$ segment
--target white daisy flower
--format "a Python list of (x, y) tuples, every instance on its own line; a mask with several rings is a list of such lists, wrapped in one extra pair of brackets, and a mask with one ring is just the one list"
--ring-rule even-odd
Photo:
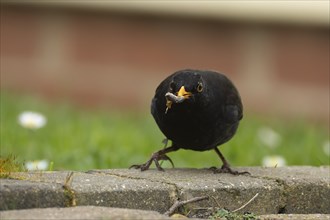
[(280, 135), (272, 129), (268, 127), (263, 127), (259, 129), (258, 128), (257, 135), (259, 140), (265, 145), (271, 148), (276, 148), (280, 143), (282, 139)]
[(273, 155), (271, 156), (265, 156), (262, 161), (262, 165), (266, 167), (282, 167), (286, 165), (286, 161), (285, 160), (282, 156), (277, 155)]
[(49, 165), (49, 162), (46, 160), (37, 160), (33, 161), (29, 161), (25, 163), (25, 166), (28, 171), (43, 170), (47, 170)]
[(36, 112), (27, 111), (23, 112), (19, 115), (18, 120), (19, 123), (22, 127), (30, 129), (38, 129), (42, 127), (46, 124), (47, 120), (46, 120), (45, 116), (37, 112)]

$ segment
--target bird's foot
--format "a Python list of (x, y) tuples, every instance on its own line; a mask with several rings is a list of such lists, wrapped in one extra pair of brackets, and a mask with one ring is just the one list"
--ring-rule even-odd
[(242, 175), (246, 174), (250, 175), (250, 173), (245, 171), (241, 172), (237, 171), (231, 169), (229, 165), (224, 165), (220, 168), (212, 167), (209, 169), (211, 170), (215, 173), (228, 173), (234, 175)]
[(139, 165), (134, 165), (130, 166), (130, 170), (131, 168), (140, 169), (142, 171), (148, 170), (152, 162), (154, 162), (156, 166), (159, 171), (164, 171), (164, 170), (159, 163), (159, 161), (163, 161), (167, 160), (171, 163), (173, 168), (174, 168), (174, 164), (172, 160), (165, 154), (161, 154), (158, 150), (158, 152), (153, 153), (151, 157), (146, 163)]

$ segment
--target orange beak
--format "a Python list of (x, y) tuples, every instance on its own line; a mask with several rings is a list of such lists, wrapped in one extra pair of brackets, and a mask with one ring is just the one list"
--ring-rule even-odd
[(181, 86), (180, 90), (178, 91), (177, 96), (181, 97), (185, 97), (183, 98), (187, 99), (193, 94), (191, 92), (187, 92), (184, 87), (185, 86)]

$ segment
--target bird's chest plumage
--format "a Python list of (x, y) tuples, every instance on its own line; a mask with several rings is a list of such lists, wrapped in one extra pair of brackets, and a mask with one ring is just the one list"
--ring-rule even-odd
[(203, 151), (214, 147), (214, 142), (216, 134), (216, 126), (220, 123), (221, 117), (220, 111), (216, 112), (211, 112), (209, 106), (200, 106), (180, 104), (172, 107), (167, 113), (163, 115), (161, 125), (162, 123), (161, 129), (166, 136), (168, 138), (178, 145), (181, 148), (199, 150)]

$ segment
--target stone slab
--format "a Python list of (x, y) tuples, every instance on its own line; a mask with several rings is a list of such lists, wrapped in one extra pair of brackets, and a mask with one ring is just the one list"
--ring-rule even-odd
[(330, 215), (326, 214), (273, 214), (271, 215), (266, 215), (258, 216), (258, 220), (330, 220)]
[(208, 200), (188, 204), (178, 210), (181, 213), (196, 217), (205, 217), (218, 208), (225, 208), (231, 211), (239, 208), (239, 212), (251, 212), (259, 215), (284, 213), (289, 214), (319, 213), (330, 214), (330, 186), (329, 167), (295, 167), (273, 168), (246, 167), (237, 169), (241, 171), (249, 171), (251, 175), (234, 176), (229, 174), (215, 174), (209, 169), (166, 169), (165, 173), (153, 169), (143, 172), (133, 169), (92, 170), (87, 172), (76, 172), (69, 178), (70, 171), (38, 172), (17, 173), (12, 175), (12, 179), (0, 179), (0, 210), (36, 208), (45, 207), (92, 206), (99, 206), (148, 210), (152, 210), (164, 214), (176, 200), (186, 200), (201, 196), (209, 196)]
[(257, 198), (245, 208), (240, 211), (242, 212), (249, 211), (257, 214), (274, 213), (278, 213), (279, 209), (285, 205), (281, 190), (283, 189), (274, 180), (259, 179), (246, 175), (234, 176), (230, 174), (214, 174), (211, 170), (205, 169), (169, 169), (164, 172), (160, 172), (157, 170), (149, 170), (141, 173), (139, 170), (130, 170), (125, 169), (121, 170), (110, 170), (88, 171), (91, 173), (104, 173), (109, 175), (122, 176), (128, 178), (142, 178), (154, 181), (159, 181), (174, 185), (176, 187), (178, 199), (183, 200), (187, 200), (196, 197), (209, 195), (209, 200), (191, 204), (186, 207), (191, 210), (196, 209), (200, 210), (204, 208), (225, 208), (229, 210), (234, 210), (240, 207), (246, 203), (257, 194), (258, 194)]
[(39, 208), (50, 207), (62, 207), (66, 206), (67, 200), (61, 185), (54, 183), (42, 183), (44, 182), (37, 183), (25, 180), (0, 179), (0, 210), (25, 209), (39, 207)]
[(294, 167), (265, 168), (260, 168), (246, 169), (252, 172), (255, 177), (259, 178), (275, 180), (278, 184), (283, 186), (283, 193), (286, 199), (285, 206), (283, 206), (281, 212), (284, 213), (298, 213), (302, 214), (317, 213), (330, 213), (330, 166), (317, 167), (300, 166)]
[(112, 170), (90, 171), (91, 172), (100, 172), (115, 175), (126, 176), (132, 178), (144, 178), (156, 181), (165, 181), (170, 184), (175, 184), (179, 190), (179, 198), (184, 199), (207, 194), (211, 196), (218, 206), (233, 210), (241, 206), (258, 193), (258, 197), (244, 209), (241, 212), (249, 211), (257, 214), (296, 213), (304, 214), (305, 213), (330, 213), (330, 166), (319, 167), (298, 166), (296, 167), (282, 167), (274, 168), (248, 167), (236, 168), (240, 171), (249, 171), (251, 175), (234, 176), (229, 174), (213, 174), (213, 172), (207, 169), (169, 169), (164, 172), (159, 172), (155, 170), (150, 170), (143, 172), (132, 170)]
[[(40, 174), (40, 172), (19, 173), (14, 176), (20, 180), (10, 179), (1, 179), (0, 184), (1, 188), (0, 193), (0, 210), (51, 207), (84, 206), (98, 206), (117, 207), (134, 209), (153, 210), (163, 213), (169, 208), (174, 201), (175, 197), (175, 190), (173, 186), (162, 182), (154, 182), (144, 179), (133, 179), (124, 177), (107, 175), (100, 173), (94, 174), (79, 172), (74, 172), (68, 181), (68, 174), (72, 172), (62, 171), (56, 172), (47, 172)], [(70, 188), (64, 188), (65, 184)]]
[[(92, 220), (106, 219), (121, 220), (133, 220), (137, 219), (141, 220), (145, 219), (147, 220), (151, 219), (155, 220), (176, 219), (177, 216), (170, 217), (157, 213), (159, 212), (142, 210), (128, 209), (117, 208), (94, 206), (77, 206), (79, 207), (57, 208), (41, 208), (18, 210), (0, 211), (0, 219), (7, 220), (29, 220), (33, 219), (38, 220), (38, 219), (42, 220), (46, 219), (50, 220), (54, 219), (73, 220), (83, 220), (87, 219)], [(324, 214), (272, 214), (270, 215), (264, 215), (258, 216), (258, 220), (330, 220), (330, 215)]]
[(113, 208), (96, 206), (76, 206), (78, 207), (60, 208), (40, 208), (24, 210), (16, 210), (4, 211), (0, 212), (0, 218), (4, 220), (22, 220), (24, 219), (29, 220), (33, 219), (38, 220), (38, 219), (43, 220), (52, 220), (52, 219), (56, 220), (60, 219), (64, 220), (68, 219), (81, 220), (89, 219), (87, 220), (98, 220), (102, 219), (104, 220), (108, 219), (117, 220), (126, 220), (124, 219), (130, 220), (139, 219), (144, 220), (144, 219), (148, 220), (152, 219), (157, 220), (171, 219), (169, 217), (162, 215), (157, 212), (153, 211), (149, 211), (130, 209)]

